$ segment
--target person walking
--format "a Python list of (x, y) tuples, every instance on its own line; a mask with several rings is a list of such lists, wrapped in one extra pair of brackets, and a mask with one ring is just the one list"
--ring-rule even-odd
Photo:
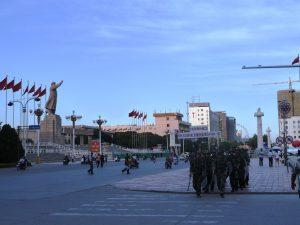
[(268, 154), (269, 162), (269, 167), (272, 167), (273, 165), (273, 155), (272, 150), (269, 150)]
[[(98, 153), (96, 157), (96, 165), (98, 169), (100, 165), (101, 157), (99, 153)], [(102, 167), (102, 166), (101, 165), (101, 167)]]
[(93, 159), (94, 158), (90, 157), (88, 163), (90, 167), (89, 168), (88, 172), (91, 176), (92, 175), (94, 174), (93, 169), (93, 165), (94, 167), (93, 163)]
[(275, 154), (275, 161), (277, 166), (279, 166), (280, 160), (279, 152), (277, 151)]
[(101, 154), (100, 159), (101, 168), (103, 168), (104, 162), (105, 162), (105, 158), (103, 154)]
[(126, 170), (128, 175), (129, 173), (130, 175), (130, 170), (129, 172), (130, 168), (130, 157), (128, 153), (127, 153), (125, 157), (125, 166), (123, 170), (122, 171), (123, 174)]
[(259, 153), (259, 166), (263, 166), (263, 164), (264, 154), (262, 148)]
[(199, 150), (198, 152), (191, 155), (190, 168), (190, 177), (194, 178), (193, 179), (193, 188), (195, 189), (197, 197), (201, 197), (201, 187), (202, 183), (206, 176), (205, 173), (205, 159), (203, 153)]
[(216, 166), (215, 168), (217, 180), (217, 184), (220, 194), (221, 198), (224, 198), (225, 188), (226, 181), (228, 170), (227, 160), (224, 152), (223, 151), (219, 151), (217, 154), (216, 159)]

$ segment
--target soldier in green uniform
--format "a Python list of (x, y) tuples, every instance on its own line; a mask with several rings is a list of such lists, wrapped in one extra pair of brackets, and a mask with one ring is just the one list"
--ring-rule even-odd
[(214, 153), (206, 153), (205, 156), (205, 163), (206, 181), (206, 186), (204, 187), (205, 193), (208, 193), (210, 189), (212, 192), (214, 189), (214, 184), (213, 180), (214, 176)]
[(224, 152), (225, 151), (219, 151), (217, 154), (215, 164), (215, 172), (217, 179), (217, 184), (220, 194), (221, 197), (224, 198), (225, 188), (226, 181), (228, 170), (228, 165), (226, 156)]
[(203, 181), (205, 177), (205, 158), (203, 154), (199, 151), (191, 155), (190, 164), (190, 176), (194, 177), (193, 178), (193, 188), (195, 189), (197, 196), (197, 197), (201, 197), (201, 186)]

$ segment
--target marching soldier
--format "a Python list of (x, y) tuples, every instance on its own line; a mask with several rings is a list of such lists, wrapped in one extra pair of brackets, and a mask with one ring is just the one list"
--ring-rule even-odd
[(202, 182), (205, 177), (205, 159), (203, 153), (202, 154), (199, 150), (198, 152), (191, 155), (190, 164), (190, 176), (194, 177), (193, 178), (193, 188), (195, 189), (197, 196), (197, 197), (201, 197), (201, 186)]
[(212, 153), (206, 153), (205, 156), (205, 162), (206, 180), (206, 185), (204, 189), (206, 194), (207, 193), (209, 192), (209, 190), (213, 191), (214, 189), (214, 180), (213, 182), (214, 174), (214, 154)]
[(227, 175), (228, 169), (227, 160), (225, 155), (223, 151), (219, 151), (217, 154), (216, 159), (215, 171), (217, 179), (217, 185), (220, 192), (220, 195), (223, 199), (224, 197), (225, 187)]

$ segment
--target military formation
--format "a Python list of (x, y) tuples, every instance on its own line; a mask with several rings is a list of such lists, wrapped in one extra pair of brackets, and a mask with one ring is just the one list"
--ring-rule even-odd
[(200, 197), (202, 192), (207, 193), (215, 190), (215, 183), (217, 187), (222, 198), (224, 197), (226, 181), (229, 180), (231, 188), (231, 192), (239, 191), (237, 190), (241, 189), (242, 190), (248, 186), (249, 178), (249, 172), (250, 158), (247, 149), (241, 148), (235, 148), (230, 150), (218, 149), (212, 152), (205, 152), (200, 150), (190, 155), (190, 177), (193, 181), (193, 187), (196, 191), (197, 197)]

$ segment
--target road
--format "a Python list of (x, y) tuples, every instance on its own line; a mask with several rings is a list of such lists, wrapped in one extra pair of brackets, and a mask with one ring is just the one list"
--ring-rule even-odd
[[(196, 224), (263, 225), (267, 224), (278, 225), (298, 224), (294, 221), (300, 221), (300, 201), (296, 195), (228, 195), (223, 199), (216, 195), (206, 195), (201, 198), (196, 198), (194, 194), (172, 194), (128, 191), (114, 188), (111, 184), (120, 180), (164, 172), (162, 160), (154, 165), (151, 161), (142, 162), (141, 168), (133, 171), (130, 175), (120, 173), (123, 163), (110, 163), (104, 168), (95, 170), (95, 176), (88, 175), (86, 169), (79, 165), (73, 165), (66, 167), (59, 165), (39, 165), (19, 173), (12, 169), (0, 170), (0, 199), (1, 225), (61, 225), (102, 224), (106, 225), (115, 224), (129, 225), (166, 224)], [(185, 168), (186, 164), (182, 163), (176, 168)]]

